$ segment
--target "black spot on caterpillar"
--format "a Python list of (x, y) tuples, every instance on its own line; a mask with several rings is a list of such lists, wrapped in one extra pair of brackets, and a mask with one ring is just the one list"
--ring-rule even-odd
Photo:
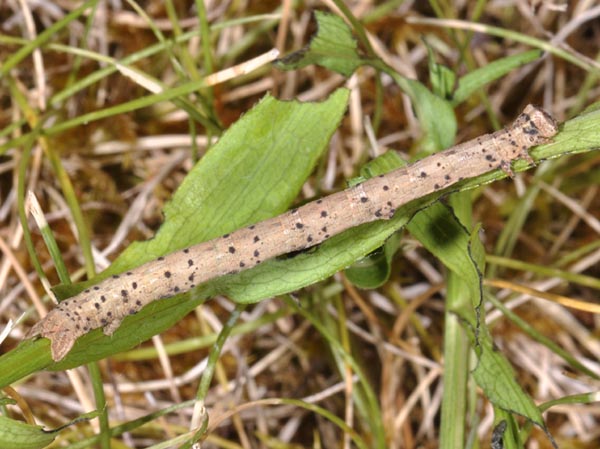
[[(226, 274), (248, 269), (264, 261), (281, 255), (304, 250), (348, 229), (372, 221), (391, 218), (398, 207), (434, 191), (446, 188), (463, 179), (476, 177), (493, 169), (500, 169), (512, 177), (511, 163), (519, 158), (534, 163), (528, 153), (529, 148), (548, 142), (558, 131), (557, 124), (551, 116), (539, 108), (529, 105), (513, 124), (502, 130), (476, 138), (386, 174), (375, 177), (345, 190), (306, 204), (299, 208), (212, 240), (166, 255), (127, 272), (127, 276), (114, 275), (95, 286), (61, 303), (31, 329), (27, 337), (40, 336), (50, 339), (53, 360), (58, 361), (64, 358), (78, 338), (93, 329), (102, 328), (105, 335), (111, 335), (120, 325), (125, 316), (135, 313), (152, 301), (169, 297), (179, 292), (185, 292), (204, 282)], [(260, 251), (256, 248), (260, 241)]]

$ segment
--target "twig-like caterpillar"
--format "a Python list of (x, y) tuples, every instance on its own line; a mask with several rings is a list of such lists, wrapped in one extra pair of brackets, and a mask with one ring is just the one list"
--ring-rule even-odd
[(101, 327), (106, 335), (111, 335), (119, 326), (124, 317), (135, 313), (151, 301), (167, 298), (192, 289), (202, 283), (217, 277), (251, 268), (264, 261), (280, 255), (314, 246), (333, 236), (358, 225), (382, 219), (390, 219), (398, 207), (467, 178), (473, 178), (498, 168), (512, 176), (511, 163), (519, 158), (534, 163), (527, 151), (532, 147), (546, 142), (559, 131), (555, 120), (541, 109), (528, 105), (512, 125), (491, 134), (487, 134), (386, 174), (368, 180), (343, 191), (328, 196), (259, 223), (156, 259), (128, 272), (113, 276), (61, 303), (31, 329), (28, 336), (40, 335), (51, 340), (52, 359), (59, 361), (70, 351), (76, 339), (94, 329)]

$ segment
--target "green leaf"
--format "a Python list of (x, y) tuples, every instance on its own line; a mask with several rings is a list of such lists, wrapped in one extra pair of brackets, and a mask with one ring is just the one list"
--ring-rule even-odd
[(44, 431), (42, 426), (28, 424), (22, 421), (14, 420), (0, 414), (0, 448), (23, 449), (40, 449), (46, 447), (56, 438), (56, 431)]
[(340, 88), (325, 101), (318, 103), (302, 103), (295, 101), (280, 101), (268, 95), (227, 131), (186, 177), (164, 210), (165, 221), (153, 239), (143, 242), (134, 242), (101, 275), (82, 286), (96, 284), (99, 280), (127, 270), (165, 254), (202, 242), (279, 214), (288, 209), (325, 150), (331, 136), (338, 126), (345, 111), (349, 92)]
[(318, 32), (307, 46), (282, 58), (275, 62), (275, 66), (283, 70), (293, 70), (315, 64), (349, 77), (364, 62), (358, 54), (356, 41), (352, 36), (350, 29), (340, 17), (315, 10), (315, 16), (318, 26)]
[(486, 328), (485, 332), (481, 332), (478, 339), (480, 346), (478, 362), (473, 374), (476, 381), (488, 398), (496, 407), (525, 417), (547, 433), (546, 427), (541, 413), (532, 400), (523, 390), (516, 381), (516, 374), (504, 355), (495, 348)]
[(431, 93), (424, 85), (417, 81), (406, 78), (396, 73), (390, 73), (388, 72), (401, 89), (410, 97), (414, 110), (425, 133), (425, 138), (421, 143), (424, 155), (432, 153), (440, 149), (447, 148), (453, 145), (457, 127), (456, 119), (452, 108), (449, 102)]
[(345, 274), (348, 280), (358, 287), (364, 289), (374, 289), (383, 285), (389, 278), (392, 268), (391, 263), (394, 255), (400, 246), (401, 234), (395, 233), (390, 236), (386, 241), (383, 246), (367, 256), (359, 260), (345, 270)]
[(500, 78), (510, 71), (517, 67), (524, 65), (540, 57), (544, 53), (540, 50), (531, 50), (494, 61), (465, 75), (459, 79), (457, 88), (452, 97), (452, 105), (456, 106), (465, 101), (469, 96), (489, 83)]
[(315, 15), (318, 25), (318, 31), (308, 46), (277, 61), (274, 65), (283, 70), (291, 70), (305, 67), (312, 64), (316, 64), (337, 72), (345, 76), (349, 76), (360, 66), (367, 63), (389, 74), (410, 98), (425, 134), (425, 139), (422, 143), (426, 153), (430, 153), (437, 149), (451, 147), (456, 131), (456, 122), (452, 108), (448, 102), (430, 92), (424, 85), (417, 81), (408, 79), (398, 74), (380, 61), (367, 60), (360, 57), (357, 51), (357, 45), (349, 28), (341, 18), (337, 16), (316, 11)]
[[(54, 289), (61, 297), (71, 296), (109, 276), (140, 265), (157, 257), (212, 238), (278, 214), (288, 209), (321, 156), (332, 134), (337, 128), (346, 108), (349, 92), (340, 88), (325, 101), (318, 103), (283, 102), (268, 96), (232, 126), (187, 176), (165, 209), (165, 222), (152, 240), (132, 244), (106, 271), (88, 282)], [(130, 348), (172, 326), (203, 300), (217, 293), (210, 282), (196, 291), (167, 300), (154, 302), (139, 314), (129, 317), (110, 338), (96, 330), (79, 339), (74, 348), (64, 360), (54, 365), (53, 370), (77, 366)], [(34, 342), (27, 341), (9, 354), (26, 361), (25, 366), (19, 367), (21, 373), (34, 371), (50, 364), (47, 339), (39, 339)], [(36, 358), (26, 357), (36, 352)]]
[(584, 115), (590, 113), (600, 110), (600, 102), (596, 102), (588, 106), (584, 109), (580, 115)]
[(418, 213), (407, 227), (408, 231), (415, 237), (450, 270), (454, 272), (463, 280), (468, 291), (468, 295), (463, 295), (465, 299), (454, 312), (458, 313), (462, 318), (467, 320), (473, 328), (477, 326), (475, 307), (479, 306), (481, 298), (480, 283), (480, 273), (470, 253), (471, 240), (469, 233), (458, 220), (450, 208), (439, 202)]
[(483, 247), (477, 236), (478, 228), (471, 233), (461, 224), (451, 210), (441, 203), (437, 203), (419, 212), (411, 221), (407, 228), (413, 235), (449, 269), (462, 279), (469, 293), (462, 296), (463, 301), (457, 300), (453, 311), (460, 316), (478, 358), (477, 365), (473, 373), (476, 382), (483, 390), (487, 398), (495, 405), (501, 408), (526, 417), (540, 427), (545, 430), (543, 418), (530, 397), (524, 392), (515, 379), (515, 373), (503, 354), (495, 349), (489, 332), (481, 315), (482, 289), (481, 283), (484, 255)]

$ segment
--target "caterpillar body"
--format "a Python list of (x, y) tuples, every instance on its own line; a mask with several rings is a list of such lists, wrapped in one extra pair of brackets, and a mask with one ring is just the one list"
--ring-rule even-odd
[(534, 163), (527, 151), (532, 147), (546, 142), (559, 131), (555, 120), (543, 110), (529, 104), (514, 122), (502, 130), (476, 138), (386, 174), (371, 179), (347, 189), (322, 198), (277, 216), (203, 243), (164, 256), (121, 274), (113, 276), (61, 303), (31, 329), (28, 336), (41, 336), (51, 340), (52, 359), (58, 361), (64, 358), (78, 338), (96, 328), (102, 328), (105, 335), (111, 335), (127, 315), (133, 314), (152, 301), (167, 298), (192, 289), (200, 284), (217, 277), (251, 268), (264, 261), (280, 255), (317, 245), (325, 240), (350, 228), (372, 221), (391, 218), (399, 207), (426, 194), (446, 188), (466, 178), (472, 178), (499, 168), (512, 176), (511, 163), (519, 158)]

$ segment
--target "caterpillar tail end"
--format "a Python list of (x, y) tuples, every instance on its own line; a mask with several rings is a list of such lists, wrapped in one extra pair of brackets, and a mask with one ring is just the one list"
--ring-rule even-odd
[(35, 324), (27, 334), (25, 338), (30, 338), (38, 336), (50, 339), (51, 345), (51, 355), (54, 362), (59, 362), (67, 355), (72, 348), (76, 340), (79, 336), (74, 330), (65, 325), (60, 315), (55, 314), (53, 309), (44, 319)]

